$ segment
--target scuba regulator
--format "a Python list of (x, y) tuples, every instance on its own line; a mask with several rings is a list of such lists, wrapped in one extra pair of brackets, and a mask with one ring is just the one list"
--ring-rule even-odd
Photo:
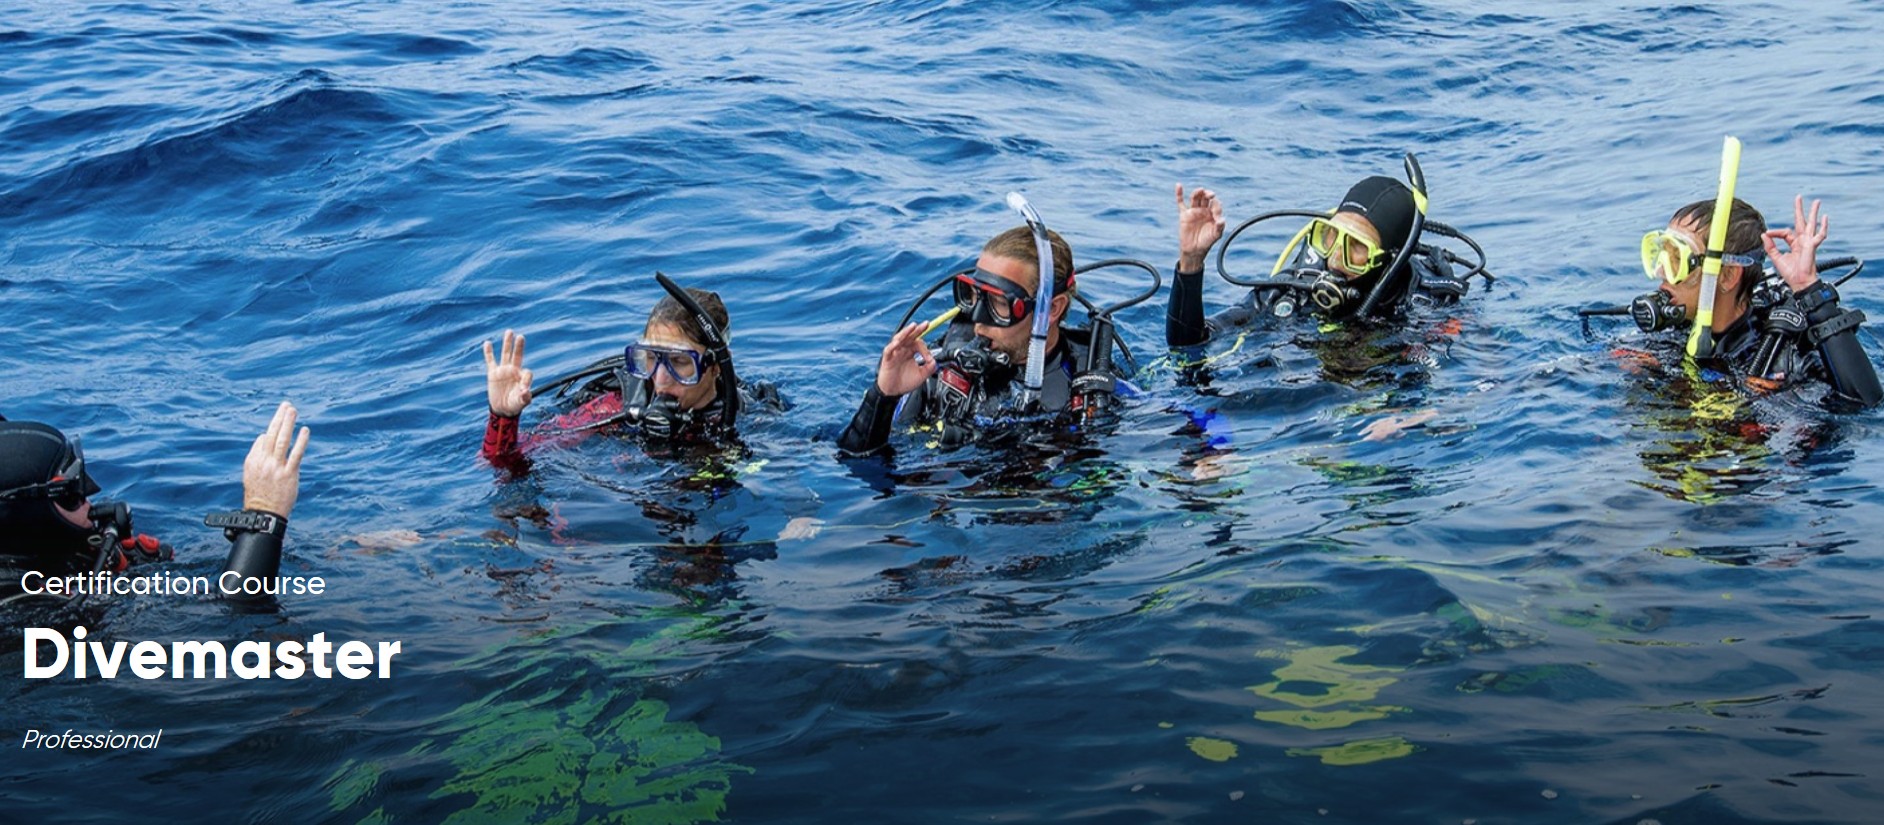
[(1651, 333), (1667, 329), (1673, 329), (1688, 322), (1685, 309), (1673, 301), (1670, 295), (1658, 289), (1633, 299), (1627, 309), (1628, 313), (1642, 332)]

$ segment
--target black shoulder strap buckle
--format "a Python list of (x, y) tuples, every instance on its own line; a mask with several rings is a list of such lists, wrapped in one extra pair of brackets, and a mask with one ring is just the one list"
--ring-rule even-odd
[(1851, 309), (1843, 311), (1831, 318), (1809, 328), (1806, 332), (1806, 338), (1811, 346), (1816, 347), (1828, 339), (1856, 328), (1862, 324), (1865, 319), (1864, 313), (1860, 310)]
[(285, 518), (270, 513), (253, 510), (214, 512), (203, 518), (206, 526), (223, 528), (225, 535), (229, 540), (234, 541), (239, 533), (246, 532), (266, 533), (280, 539), (285, 537), (287, 522)]

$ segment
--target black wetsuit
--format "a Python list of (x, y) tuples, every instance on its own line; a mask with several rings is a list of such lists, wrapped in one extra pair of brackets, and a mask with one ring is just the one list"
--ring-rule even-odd
[[(1174, 280), (1166, 320), (1167, 345), (1176, 348), (1199, 346), (1226, 329), (1244, 326), (1264, 317), (1306, 314), (1315, 307), (1303, 289), (1287, 286), (1264, 286), (1251, 289), (1240, 301), (1205, 320), (1203, 301), (1203, 271), (1187, 273), (1173, 269)], [(1368, 315), (1374, 319), (1402, 316), (1409, 305), (1447, 306), (1458, 302), (1468, 292), (1468, 282), (1456, 274), (1451, 263), (1428, 253), (1423, 246), (1402, 266), (1412, 274), (1402, 273), (1389, 293), (1383, 294)], [(1378, 274), (1352, 282), (1364, 294), (1371, 289)]]
[(1884, 397), (1874, 365), (1864, 352), (1855, 332), (1864, 319), (1862, 312), (1842, 308), (1835, 288), (1822, 280), (1794, 294), (1777, 274), (1769, 272), (1757, 287), (1748, 311), (1739, 322), (1717, 336), (1716, 353), (1744, 376), (1778, 382), (1787, 387), (1816, 382), (1828, 384), (1835, 398), (1864, 407), (1876, 406)]
[[(846, 453), (865, 454), (882, 450), (898, 427), (938, 425), (938, 443), (943, 446), (959, 446), (1021, 414), (1016, 405), (1023, 382), (1021, 366), (995, 363), (974, 363), (986, 359), (986, 351), (973, 348), (973, 324), (958, 322), (953, 324), (936, 351), (940, 369), (923, 384), (906, 396), (887, 396), (872, 382), (856, 414), (837, 442)], [(1086, 363), (1089, 346), (1088, 330), (1060, 327), (1059, 344), (1045, 356), (1039, 410), (1054, 411), (1076, 409), (1085, 402), (1075, 391), (1076, 365)], [(966, 345), (971, 351), (965, 358), (954, 355)], [(1119, 381), (1114, 391), (1126, 387)]]

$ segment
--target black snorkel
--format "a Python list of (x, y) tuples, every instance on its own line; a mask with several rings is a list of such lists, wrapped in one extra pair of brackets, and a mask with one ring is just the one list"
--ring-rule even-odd
[(1389, 292), (1389, 286), (1404, 277), (1411, 277), (1410, 268), (1403, 276), (1402, 271), (1417, 245), (1424, 228), (1428, 202), (1426, 183), (1422, 170), (1414, 154), (1408, 151), (1404, 157), (1404, 166), (1416, 208), (1411, 229), (1406, 240), (1387, 269), (1381, 276), (1355, 313), (1357, 317), (1366, 318), (1381, 298)]
[(722, 425), (730, 429), (735, 423), (740, 407), (736, 376), (730, 351), (724, 333), (687, 291), (679, 286), (663, 273), (657, 271), (655, 275), (657, 282), (694, 317), (696, 323), (709, 340), (704, 341), (719, 368), (717, 388), (722, 405)]

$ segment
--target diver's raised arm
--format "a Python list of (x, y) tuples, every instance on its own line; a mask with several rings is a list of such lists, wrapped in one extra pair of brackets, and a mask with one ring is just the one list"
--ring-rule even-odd
[(1224, 232), (1223, 205), (1213, 191), (1200, 188), (1193, 191), (1187, 203), (1182, 183), (1175, 186), (1178, 217), (1179, 258), (1173, 273), (1173, 285), (1167, 309), (1166, 327), (1167, 345), (1173, 347), (1191, 347), (1202, 343), (1210, 337), (1203, 309), (1203, 275), (1207, 254)]
[[(214, 514), (204, 521), (208, 525), (225, 527), (233, 542), (224, 569), (225, 573), (235, 572), (238, 581), (250, 579), (272, 579), (278, 574), (288, 518), (298, 498), (299, 471), (310, 437), (310, 430), (304, 427), (295, 434), (296, 409), (286, 401), (279, 405), (269, 426), (254, 442), (243, 466), (243, 512)], [(271, 595), (229, 596), (232, 601), (254, 605), (272, 602)]]

